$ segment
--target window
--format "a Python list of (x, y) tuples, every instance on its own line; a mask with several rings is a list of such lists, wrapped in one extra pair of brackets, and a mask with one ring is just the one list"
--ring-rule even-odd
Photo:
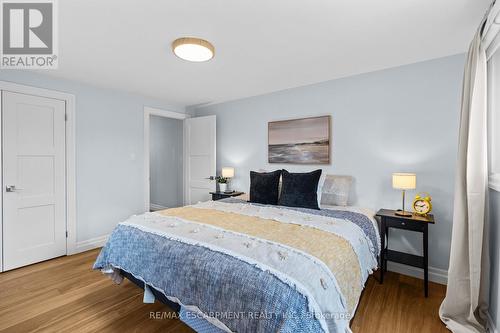
[(500, 49), (497, 49), (488, 61), (488, 129), (489, 135), (488, 139), (489, 159), (489, 168), (490, 172), (489, 179), (489, 187), (500, 192)]

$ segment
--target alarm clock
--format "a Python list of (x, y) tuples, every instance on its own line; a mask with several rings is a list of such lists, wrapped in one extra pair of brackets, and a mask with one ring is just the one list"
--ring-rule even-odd
[(413, 202), (413, 209), (416, 214), (419, 215), (425, 216), (426, 215), (432, 210), (431, 197), (428, 193), (420, 193), (418, 194), (417, 194)]

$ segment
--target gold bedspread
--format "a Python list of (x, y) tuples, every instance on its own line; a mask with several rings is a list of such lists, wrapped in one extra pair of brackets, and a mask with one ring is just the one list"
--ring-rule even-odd
[(332, 271), (347, 302), (348, 310), (352, 314), (362, 291), (360, 266), (357, 256), (349, 242), (336, 234), (310, 227), (273, 220), (210, 209), (203, 209), (186, 206), (178, 208), (169, 209), (157, 212), (165, 216), (173, 216), (200, 223), (213, 226), (267, 240), (279, 243), (298, 249), (319, 259)]

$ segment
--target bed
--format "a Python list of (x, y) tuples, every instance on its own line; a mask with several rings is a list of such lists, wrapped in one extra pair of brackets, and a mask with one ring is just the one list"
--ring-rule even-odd
[(356, 310), (362, 290), (369, 275), (376, 269), (380, 246), (378, 227), (371, 211), (352, 207), (324, 207), (320, 210), (257, 204), (232, 198), (218, 201), (210, 201), (162, 211), (133, 216), (116, 227), (94, 264), (94, 269), (99, 269), (118, 283), (125, 277), (131, 280), (145, 290), (145, 301), (159, 300), (179, 311), (182, 320), (199, 332), (350, 332), (349, 323)]

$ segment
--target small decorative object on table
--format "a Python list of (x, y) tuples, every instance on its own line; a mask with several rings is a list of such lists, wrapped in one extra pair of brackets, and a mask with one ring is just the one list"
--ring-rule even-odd
[(244, 192), (240, 192), (234, 191), (230, 193), (222, 192), (210, 192), (210, 193), (212, 196), (212, 200), (214, 201), (232, 197), (236, 197), (241, 195), (245, 193)]
[(428, 213), (432, 210), (431, 197), (428, 193), (424, 192), (416, 195), (416, 196), (413, 203), (413, 209), (416, 215), (427, 216)]
[(221, 176), (217, 176), (216, 179), (217, 185), (218, 183), (219, 192), (226, 192), (227, 190), (227, 178)]
[[(387, 261), (391, 261), (424, 269), (424, 289), (425, 297), (428, 297), (428, 225), (435, 223), (433, 214), (429, 214), (425, 216), (411, 214), (407, 217), (397, 215), (398, 211), (386, 209), (381, 209), (377, 212), (376, 216), (380, 218), (380, 233), (381, 241), (380, 268), (380, 283), (383, 284), (384, 271), (387, 271)], [(389, 249), (388, 243), (386, 247), (386, 238), (389, 232), (389, 228), (394, 228), (423, 233), (423, 256), (415, 255)], [(387, 244), (389, 238), (387, 237)]]
[(395, 212), (395, 215), (409, 217), (413, 215), (409, 212), (405, 212), (405, 191), (409, 189), (416, 189), (416, 174), (412, 173), (393, 173), (392, 178), (392, 185), (394, 189), (402, 189), (402, 209)]

